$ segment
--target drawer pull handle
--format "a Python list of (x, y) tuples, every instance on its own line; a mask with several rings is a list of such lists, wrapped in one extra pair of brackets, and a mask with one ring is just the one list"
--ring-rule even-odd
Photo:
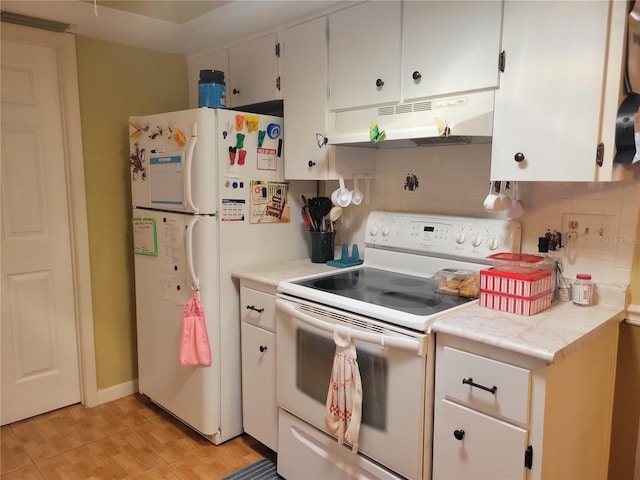
[(462, 441), (465, 435), (465, 431), (463, 430), (454, 430), (453, 434), (456, 439)]
[(264, 310), (264, 308), (257, 308), (253, 305), (248, 305), (247, 304), (246, 309), (255, 311), (259, 313), (262, 313)]
[(473, 387), (475, 387), (489, 392), (494, 395), (496, 394), (497, 388), (495, 385), (490, 388), (479, 384), (474, 383), (472, 378), (470, 377), (470, 378), (461, 380), (463, 384), (467, 384)]

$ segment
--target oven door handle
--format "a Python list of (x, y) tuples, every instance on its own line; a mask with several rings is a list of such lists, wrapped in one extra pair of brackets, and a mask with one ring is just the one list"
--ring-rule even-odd
[[(410, 338), (405, 338), (390, 336), (378, 333), (368, 332), (358, 329), (354, 329), (347, 327), (348, 332), (351, 339), (360, 341), (371, 344), (379, 344), (382, 348), (387, 347), (409, 351), (421, 356), (425, 355), (425, 342)], [(276, 299), (276, 308), (281, 310), (299, 320), (309, 325), (325, 332), (333, 334), (335, 324), (320, 320), (299, 310), (292, 304), (286, 300)]]

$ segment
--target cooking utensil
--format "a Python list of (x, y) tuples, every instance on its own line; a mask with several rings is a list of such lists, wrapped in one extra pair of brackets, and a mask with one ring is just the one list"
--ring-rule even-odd
[(514, 193), (514, 197), (509, 207), (506, 212), (506, 216), (510, 219), (515, 219), (521, 216), (524, 212), (524, 207), (520, 199), (520, 195), (519, 186), (518, 182), (513, 182), (514, 188), (513, 187)]
[(344, 178), (342, 174), (339, 174), (339, 188), (332, 193), (331, 200), (335, 206), (346, 207), (351, 203), (352, 197), (352, 192), (345, 187)]
[(353, 175), (353, 179), (354, 187), (353, 187), (351, 203), (355, 205), (357, 205), (361, 204), (363, 199), (363, 195), (361, 191), (359, 190), (357, 182), (357, 176), (355, 172)]
[(501, 207), (503, 210), (507, 210), (510, 208), (512, 201), (509, 190), (510, 190), (510, 182), (506, 181), (508, 182), (503, 182), (503, 188), (501, 188), (499, 196), (500, 198)]
[(328, 197), (319, 197), (321, 198), (318, 206), (317, 213), (320, 218), (327, 216), (330, 212), (333, 205), (331, 201)]
[(312, 230), (316, 230), (312, 220), (308, 210), (304, 209), (301, 212), (302, 217), (304, 222), (308, 229)]
[(365, 195), (364, 200), (366, 205), (369, 205), (370, 193), (370, 182), (369, 175), (367, 172), (365, 179)]
[(501, 200), (499, 194), (499, 186), (500, 182), (490, 182), (489, 194), (485, 198), (483, 204), (485, 210), (490, 211), (498, 211), (502, 209)]
[(342, 215), (343, 211), (342, 207), (341, 207), (336, 206), (332, 207), (329, 213), (329, 217), (332, 222), (334, 222), (338, 220)]

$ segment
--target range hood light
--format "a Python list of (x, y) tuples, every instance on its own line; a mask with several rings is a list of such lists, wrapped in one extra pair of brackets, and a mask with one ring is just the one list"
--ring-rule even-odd
[[(330, 114), (328, 134), (329, 144), (357, 146), (382, 149), (490, 143), (493, 129), (494, 90), (467, 93), (416, 102), (348, 110), (335, 111)], [(385, 138), (374, 144), (370, 141), (369, 126), (375, 123), (385, 132)]]

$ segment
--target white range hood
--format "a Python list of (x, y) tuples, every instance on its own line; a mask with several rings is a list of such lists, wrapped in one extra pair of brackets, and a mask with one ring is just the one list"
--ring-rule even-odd
[[(331, 112), (329, 118), (329, 128), (327, 134), (328, 144), (358, 146), (380, 148), (390, 148), (477, 143), (490, 143), (492, 134), (494, 98), (494, 90), (442, 97), (415, 102), (361, 109)], [(385, 131), (384, 139), (374, 144), (370, 139), (370, 127), (373, 122), (378, 123), (379, 129)], [(436, 123), (436, 117), (446, 123), (450, 130), (448, 137), (441, 134)]]

